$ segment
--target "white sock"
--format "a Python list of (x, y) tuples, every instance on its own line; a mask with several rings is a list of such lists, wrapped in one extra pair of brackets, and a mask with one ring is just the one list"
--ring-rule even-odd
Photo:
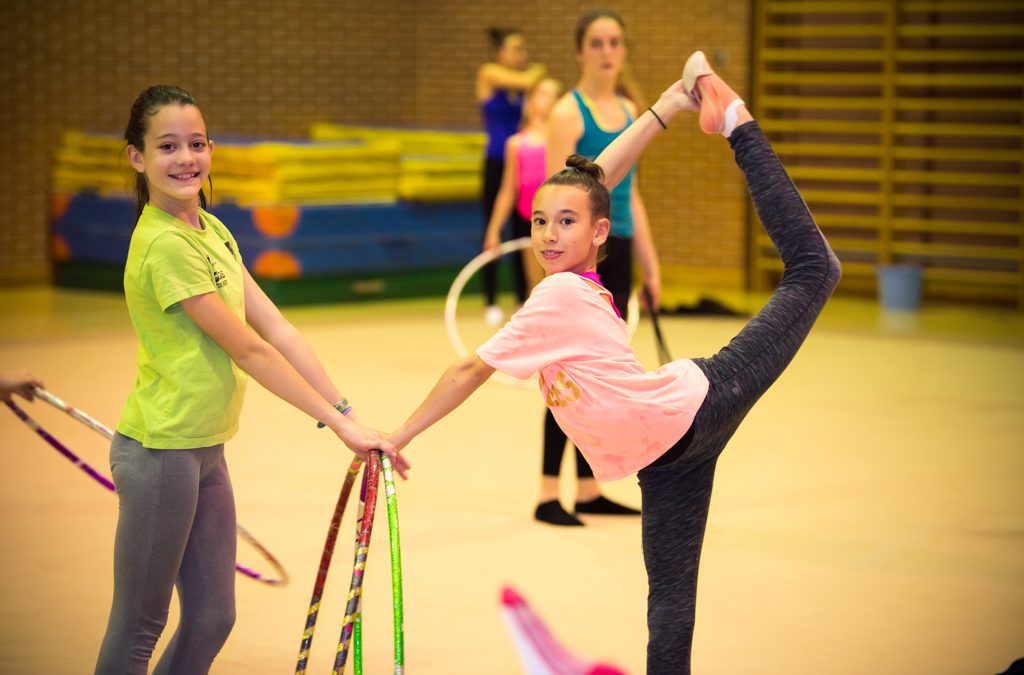
[(744, 105), (744, 101), (738, 98), (730, 103), (724, 112), (724, 121), (722, 134), (728, 139), (737, 125), (737, 109), (740, 105)]

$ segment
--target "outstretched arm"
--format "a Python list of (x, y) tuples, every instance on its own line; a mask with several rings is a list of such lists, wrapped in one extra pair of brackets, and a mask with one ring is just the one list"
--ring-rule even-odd
[(628, 128), (607, 146), (595, 161), (604, 170), (605, 176), (604, 182), (610, 191), (622, 180), (641, 155), (648, 144), (663, 130), (662, 121), (667, 126), (677, 113), (683, 110), (697, 111), (697, 107), (684, 90), (681, 79), (671, 85), (648, 110), (642, 112)]
[[(311, 346), (298, 329), (288, 321), (250, 275), (247, 269), (243, 266), (246, 317), (246, 321), (266, 343), (273, 347), (326, 402), (332, 405), (343, 398), (338, 388), (331, 379)], [(408, 466), (403, 457), (392, 457), (395, 468), (402, 477), (406, 477)], [(361, 420), (354, 409), (343, 415), (350, 421), (360, 424)]]
[(493, 374), (495, 369), (487, 364), (474, 353), (458, 360), (447, 369), (423, 402), (401, 427), (388, 437), (397, 450), (403, 448), (417, 435), (448, 414), (460, 405)]
[(332, 404), (310, 384), (282, 354), (234, 314), (214, 291), (181, 300), (181, 307), (210, 338), (216, 342), (238, 366), (271, 392), (316, 419), (325, 422), (351, 450), (363, 458), (370, 449), (379, 449), (394, 457), (394, 448), (382, 435), (347, 418), (335, 409)]
[(297, 329), (287, 320), (250, 275), (247, 269), (243, 266), (246, 322), (255, 330), (260, 337), (281, 353), (292, 366), (326, 401), (332, 404), (342, 398), (339, 390), (331, 380), (311, 346)]

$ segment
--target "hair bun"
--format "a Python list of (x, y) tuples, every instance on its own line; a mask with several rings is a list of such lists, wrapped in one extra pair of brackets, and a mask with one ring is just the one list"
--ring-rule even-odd
[(599, 165), (578, 154), (572, 154), (566, 160), (566, 168), (555, 173), (543, 182), (540, 189), (550, 185), (559, 186), (570, 186), (581, 190), (587, 194), (590, 208), (591, 215), (597, 219), (610, 217), (610, 194), (608, 188), (603, 184), (604, 172)]
[(574, 170), (586, 174), (598, 182), (602, 182), (604, 177), (603, 169), (597, 164), (578, 154), (571, 154), (566, 161), (566, 168)]

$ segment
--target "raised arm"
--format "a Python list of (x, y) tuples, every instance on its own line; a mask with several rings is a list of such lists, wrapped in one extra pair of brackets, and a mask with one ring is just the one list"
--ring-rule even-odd
[(482, 102), (493, 94), (494, 89), (503, 89), (517, 91), (524, 91), (543, 78), (547, 71), (546, 65), (536, 63), (532, 64), (523, 70), (509, 68), (496, 63), (485, 63), (478, 70), (476, 85), (478, 101)]
[(423, 402), (413, 413), (404, 424), (388, 437), (397, 450), (403, 448), (416, 436), (459, 406), (492, 375), (495, 369), (484, 362), (474, 353), (458, 360), (447, 369)]
[(682, 79), (671, 85), (648, 110), (642, 112), (628, 128), (607, 146), (595, 161), (604, 170), (605, 176), (604, 182), (610, 191), (622, 180), (641, 155), (648, 144), (666, 127), (679, 111), (684, 110), (698, 111), (699, 109), (684, 91)]

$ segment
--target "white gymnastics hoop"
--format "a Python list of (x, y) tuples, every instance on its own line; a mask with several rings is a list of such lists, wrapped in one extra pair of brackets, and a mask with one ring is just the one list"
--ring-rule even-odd
[[(486, 265), (507, 254), (530, 248), (531, 240), (528, 236), (507, 241), (492, 249), (485, 250), (472, 259), (458, 274), (452, 284), (446, 298), (444, 313), (445, 325), (449, 340), (458, 357), (465, 357), (470, 353), (458, 331), (456, 320), (458, 302), (464, 288), (473, 275)], [(632, 341), (639, 325), (639, 304), (637, 291), (633, 291), (628, 302), (628, 320), (627, 324), (629, 340)], [(490, 379), (514, 387), (522, 388), (535, 386), (535, 376), (525, 380), (519, 379), (497, 370)]]

